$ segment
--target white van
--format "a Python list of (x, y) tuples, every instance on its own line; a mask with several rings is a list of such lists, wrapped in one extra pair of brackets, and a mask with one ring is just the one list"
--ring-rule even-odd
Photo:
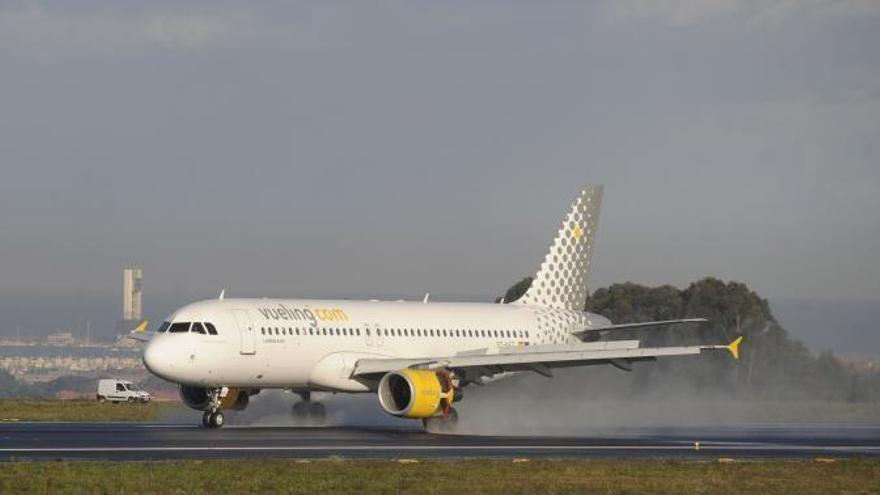
[(140, 389), (130, 381), (126, 381), (113, 379), (101, 379), (98, 383), (97, 399), (101, 402), (111, 401), (112, 402), (127, 402), (132, 403), (136, 402), (145, 403), (150, 401), (151, 397), (149, 393)]

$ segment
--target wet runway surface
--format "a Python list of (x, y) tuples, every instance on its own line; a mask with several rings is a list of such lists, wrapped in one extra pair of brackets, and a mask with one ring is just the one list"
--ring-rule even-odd
[(620, 429), (583, 436), (520, 437), (516, 436), (436, 435), (410, 430), (329, 427), (323, 428), (235, 427), (213, 430), (188, 425), (144, 423), (0, 423), (0, 457), (1, 461), (73, 459), (112, 460), (156, 460), (190, 458), (321, 458), (331, 456), (346, 458), (499, 458), (522, 457), (575, 458), (680, 458), (691, 459), (727, 457), (742, 458), (880, 457), (880, 426), (819, 424), (760, 424)]

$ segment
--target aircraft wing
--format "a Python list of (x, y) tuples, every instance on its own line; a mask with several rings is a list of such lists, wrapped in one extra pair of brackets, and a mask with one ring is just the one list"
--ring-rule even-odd
[(410, 367), (427, 368), (444, 367), (458, 371), (464, 378), (464, 382), (478, 383), (482, 377), (513, 371), (532, 371), (547, 376), (552, 376), (552, 368), (605, 364), (611, 364), (623, 369), (629, 369), (629, 363), (636, 361), (653, 360), (659, 357), (689, 355), (697, 354), (709, 350), (728, 350), (736, 360), (739, 355), (739, 346), (742, 336), (727, 345), (712, 345), (680, 346), (649, 348), (635, 348), (627, 346), (604, 348), (597, 348), (589, 344), (577, 344), (565, 346), (565, 350), (522, 350), (491, 354), (471, 354), (454, 356), (407, 359), (358, 359), (351, 377), (364, 377), (379, 375)]

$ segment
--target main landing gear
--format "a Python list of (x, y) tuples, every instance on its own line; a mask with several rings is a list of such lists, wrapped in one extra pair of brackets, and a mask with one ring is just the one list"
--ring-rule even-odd
[(423, 419), (424, 429), (430, 433), (450, 433), (455, 431), (458, 421), (458, 413), (454, 407), (450, 407), (446, 414)]
[(292, 413), (295, 418), (304, 424), (315, 426), (321, 426), (325, 424), (326, 420), (326, 408), (322, 403), (311, 401), (309, 390), (302, 392), (297, 392), (303, 400), (295, 403), (292, 408)]

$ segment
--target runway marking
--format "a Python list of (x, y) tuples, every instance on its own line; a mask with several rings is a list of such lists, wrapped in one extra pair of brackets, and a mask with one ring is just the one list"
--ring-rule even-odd
[[(120, 447), (68, 447), (0, 448), (0, 453), (78, 452), (166, 452), (170, 451), (185, 452), (204, 451), (208, 452), (225, 451), (359, 451), (370, 450), (393, 451), (451, 451), (460, 450), (464, 451), (487, 450), (558, 450), (562, 451), (585, 450), (668, 450), (695, 451), (692, 445), (591, 445), (587, 446), (573, 445), (569, 446), (531, 445), (498, 445), (428, 446), (391, 446), (387, 445), (367, 446), (345, 446), (230, 446), (226, 447), (216, 446)], [(700, 450), (764, 450), (809, 451), (880, 452), (880, 446), (835, 445), (831, 446), (797, 445), (728, 445), (719, 444), (702, 446)]]

